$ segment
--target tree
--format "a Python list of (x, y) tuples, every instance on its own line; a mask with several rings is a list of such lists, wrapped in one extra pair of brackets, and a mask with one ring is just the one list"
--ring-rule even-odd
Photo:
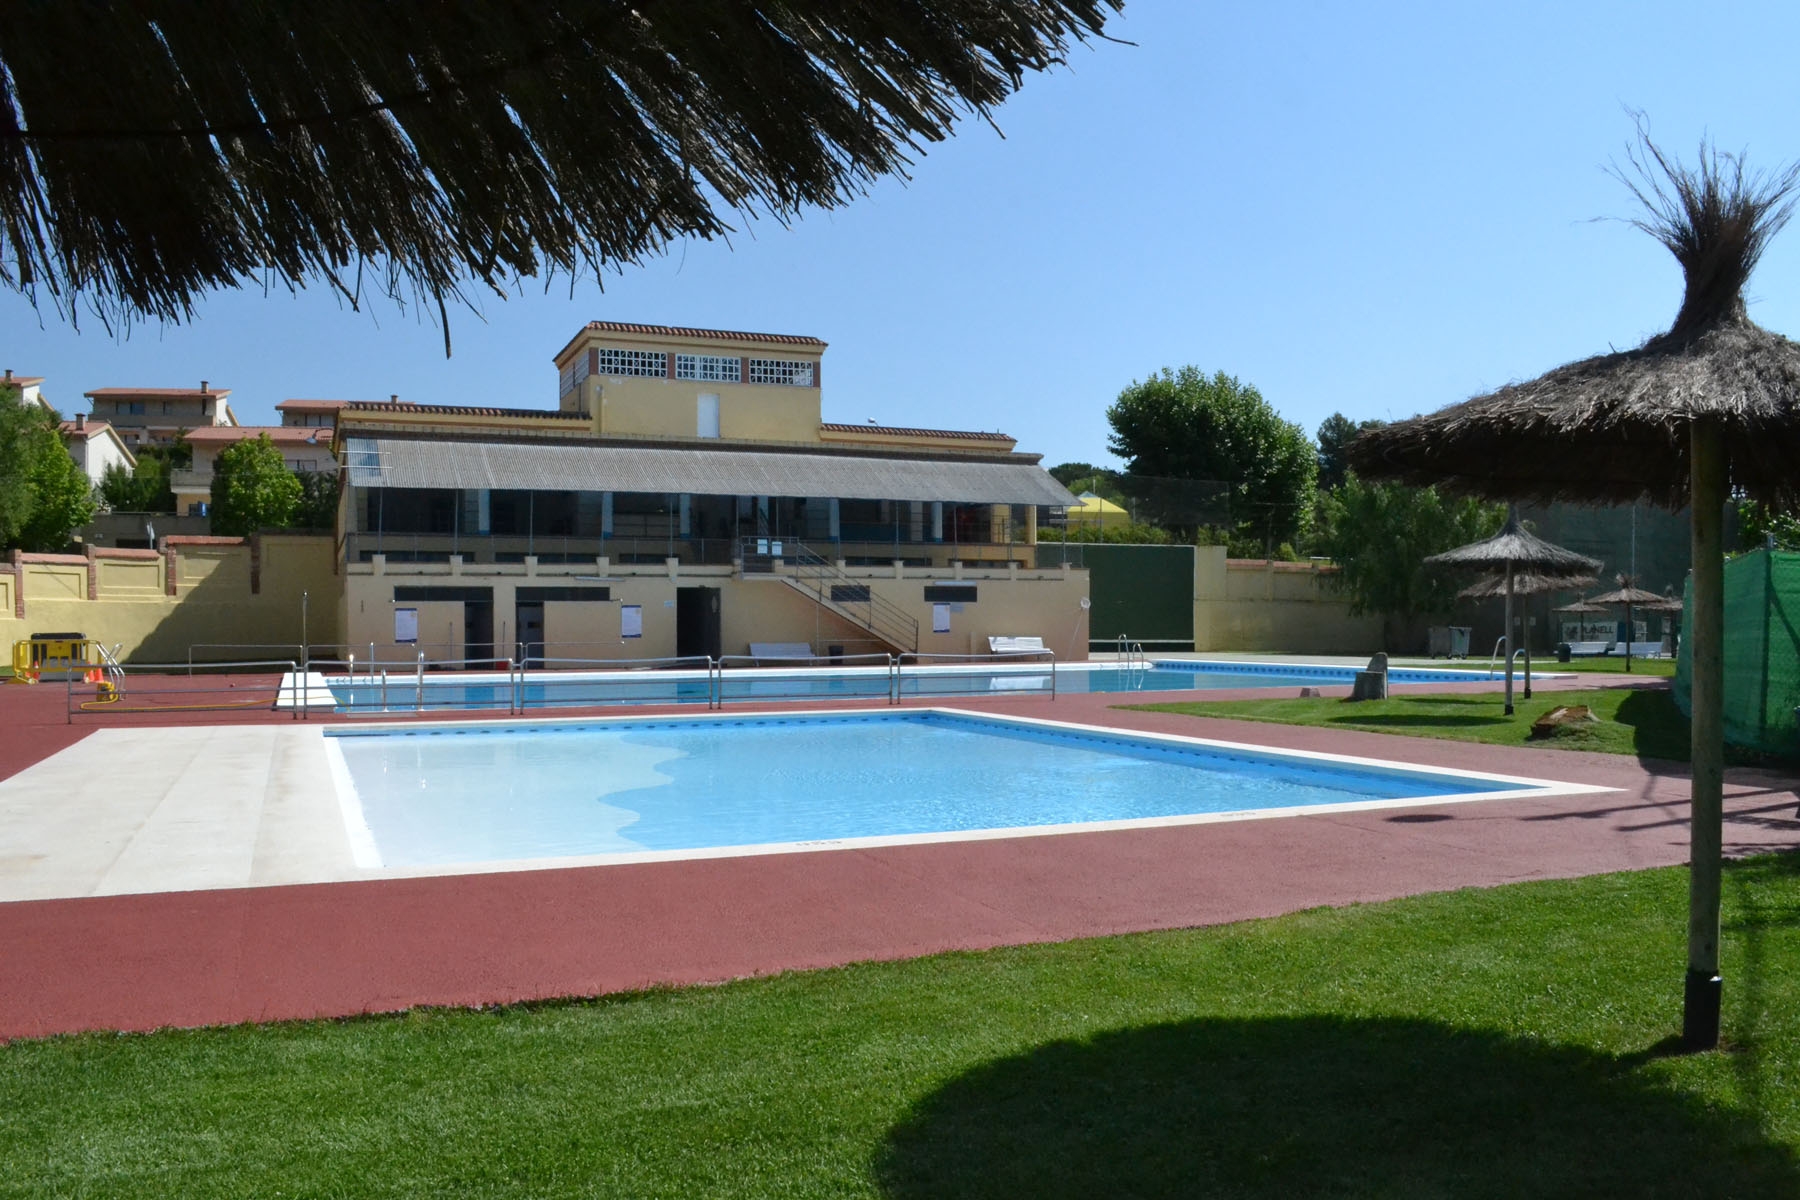
[(1776, 547), (1785, 550), (1800, 550), (1800, 517), (1790, 512), (1780, 512), (1753, 501), (1743, 500), (1738, 505), (1739, 536), (1740, 546), (1746, 550), (1760, 548), (1771, 538)]
[(138, 452), (136, 466), (129, 472), (120, 464), (110, 465), (103, 474), (99, 487), (100, 496), (116, 512), (169, 513), (175, 510), (175, 499), (170, 485), (171, 471), (170, 458), (156, 447), (142, 447)]
[(1336, 586), (1348, 593), (1352, 615), (1379, 614), (1387, 620), (1389, 640), (1399, 637), (1422, 617), (1447, 613), (1455, 600), (1457, 581), (1424, 565), (1424, 558), (1496, 533), (1505, 518), (1505, 506), (1441, 495), (1436, 488), (1365, 482), (1350, 472), (1341, 486), (1321, 499), (1321, 549), (1337, 562)]
[(1317, 486), (1320, 492), (1327, 492), (1343, 485), (1348, 467), (1344, 454), (1344, 447), (1361, 432), (1381, 426), (1384, 422), (1373, 419), (1354, 422), (1340, 413), (1334, 413), (1320, 424), (1317, 435), (1317, 457), (1318, 467)]
[(305, 492), (301, 482), (287, 465), (266, 432), (255, 439), (242, 441), (221, 451), (215, 460), (210, 507), (213, 533), (226, 536), (244, 536), (264, 529), (286, 527), (292, 520)]
[[(1232, 531), (1265, 544), (1298, 541), (1311, 512), (1317, 469), (1316, 452), (1302, 427), (1282, 419), (1255, 388), (1221, 371), (1209, 377), (1192, 365), (1173, 371), (1168, 369), (1124, 389), (1106, 414), (1113, 430), (1108, 449), (1127, 462), (1127, 475), (1188, 482), (1215, 481), (1225, 491)], [(1189, 535), (1198, 525), (1215, 523), (1170, 512), (1160, 521)]]
[(20, 532), (19, 543), (24, 550), (36, 552), (60, 552), (68, 546), (74, 531), (91, 522), (96, 511), (92, 482), (68, 452), (54, 424), (56, 418), (50, 414), (39, 436), (41, 447), (33, 467), (34, 509)]
[(338, 478), (335, 472), (300, 471), (295, 473), (302, 486), (302, 497), (291, 520), (294, 528), (312, 530), (335, 530), (338, 499)]
[(0, 390), (0, 540), (6, 547), (35, 552), (57, 552), (66, 548), (74, 531), (92, 519), (95, 508), (90, 481), (69, 455), (58, 431), (58, 415), (39, 406), (20, 404), (17, 388)]

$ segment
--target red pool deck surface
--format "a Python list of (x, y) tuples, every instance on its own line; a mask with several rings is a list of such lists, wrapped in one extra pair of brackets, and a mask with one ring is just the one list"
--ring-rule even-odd
[[(1687, 847), (1687, 768), (1623, 756), (1504, 747), (1126, 711), (1111, 706), (1150, 695), (936, 701), (937, 705), (1600, 785), (1619, 792), (1077, 834), (511, 873), (0, 903), (0, 1040), (96, 1029), (133, 1030), (359, 1014), (426, 1005), (478, 1005), (727, 980), (773, 972), (1134, 931), (1190, 927), (1433, 891), (1685, 863)], [(1725, 843), (1731, 854), (1800, 848), (1800, 778), (1759, 770), (1728, 771)], [(0, 688), (0, 778), (13, 773), (98, 728), (96, 717), (66, 725), (61, 688)], [(172, 724), (289, 720), (266, 712), (105, 717), (105, 722)]]

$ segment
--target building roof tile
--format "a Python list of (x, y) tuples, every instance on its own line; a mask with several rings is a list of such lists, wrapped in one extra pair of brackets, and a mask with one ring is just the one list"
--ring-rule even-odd
[(821, 431), (837, 433), (871, 434), (881, 436), (899, 436), (1014, 443), (1016, 439), (1000, 432), (947, 430), (906, 427), (894, 427), (871, 424), (826, 423), (820, 425)]

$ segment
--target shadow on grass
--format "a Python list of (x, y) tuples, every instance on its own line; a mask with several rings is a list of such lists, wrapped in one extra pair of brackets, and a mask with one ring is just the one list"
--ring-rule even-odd
[(1800, 1195), (1800, 1165), (1788, 1148), (1767, 1140), (1751, 1114), (1707, 1105), (1648, 1085), (1630, 1062), (1579, 1048), (1550, 1046), (1423, 1021), (1304, 1018), (1202, 1020), (1101, 1034), (1087, 1040), (1055, 1043), (971, 1070), (924, 1099), (890, 1134), (874, 1165), (891, 1197), (1293, 1196), (1297, 1195), (1462, 1196), (1682, 1196)]

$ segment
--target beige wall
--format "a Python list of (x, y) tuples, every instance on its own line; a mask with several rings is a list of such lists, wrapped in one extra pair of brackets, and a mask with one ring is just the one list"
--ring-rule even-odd
[[(822, 654), (833, 644), (852, 654), (880, 651), (882, 645), (865, 631), (780, 580), (767, 577), (734, 578), (730, 567), (621, 566), (598, 564), (351, 564), (345, 578), (345, 637), (360, 661), (366, 661), (373, 641), (378, 662), (404, 662), (423, 649), (431, 657), (461, 658), (460, 602), (441, 606), (456, 610), (454, 618), (420, 602), (420, 646), (410, 648), (393, 643), (394, 587), (419, 586), (492, 587), (495, 607), (494, 629), (502, 657), (517, 637), (515, 616), (517, 588), (583, 584), (579, 577), (605, 576), (611, 602), (549, 602), (545, 612), (546, 656), (616, 660), (673, 656), (676, 652), (676, 600), (678, 587), (720, 588), (722, 650), (727, 655), (746, 655), (752, 642), (806, 643)], [(1089, 586), (1086, 571), (1035, 571), (1001, 568), (952, 571), (911, 568), (850, 568), (849, 574), (920, 622), (919, 650), (947, 654), (986, 653), (988, 636), (1038, 636), (1062, 658), (1086, 658), (1087, 612), (1079, 605)], [(932, 633), (932, 605), (922, 598), (925, 585), (957, 579), (976, 585), (978, 600), (951, 614), (950, 633)], [(625, 604), (642, 607), (643, 637), (628, 641), (620, 637), (620, 610)]]
[[(639, 377), (590, 376), (583, 386), (587, 411), (597, 414), (594, 431), (601, 435), (633, 435), (694, 438), (698, 432), (698, 396), (711, 393), (720, 397), (720, 434), (723, 439), (818, 442), (821, 417), (821, 390), (817, 387), (710, 382)], [(816, 355), (786, 354), (787, 359), (817, 361)]]
[(1341, 654), (1371, 654), (1382, 648), (1382, 626), (1378, 616), (1351, 617), (1348, 601), (1329, 586), (1329, 570), (1312, 564), (1227, 560), (1224, 547), (1197, 547), (1195, 573), (1195, 649), (1202, 651), (1252, 651)]
[[(99, 550), (93, 560), (96, 599), (88, 599), (88, 565), (84, 562), (20, 562), (25, 617), (16, 616), (19, 580), (12, 570), (0, 570), (0, 641), (8, 646), (35, 633), (73, 631), (110, 645), (118, 644), (128, 662), (185, 662), (191, 646), (222, 643), (297, 643), (301, 637), (301, 593), (309, 593), (307, 637), (316, 647), (338, 642), (337, 577), (333, 571), (333, 539), (326, 537), (268, 535), (262, 538), (258, 589), (251, 591), (251, 546), (238, 538), (175, 546), (176, 594), (168, 594), (168, 556)], [(294, 657), (298, 650), (238, 651), (201, 649), (195, 659)]]

